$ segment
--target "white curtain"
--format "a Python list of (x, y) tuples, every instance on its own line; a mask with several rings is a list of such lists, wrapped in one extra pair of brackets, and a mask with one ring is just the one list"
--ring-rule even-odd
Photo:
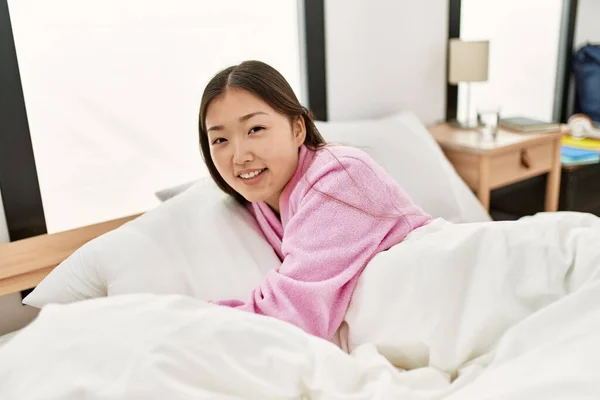
[(189, 0), (12, 0), (9, 6), (32, 140), (48, 231), (55, 232), (148, 210), (157, 205), (154, 191), (207, 175), (198, 149), (197, 116), (202, 91), (211, 76), (224, 67), (249, 59), (263, 60), (276, 68), (288, 79), (299, 98), (304, 99), (301, 77), (303, 73), (297, 0), (225, 0), (213, 1)]

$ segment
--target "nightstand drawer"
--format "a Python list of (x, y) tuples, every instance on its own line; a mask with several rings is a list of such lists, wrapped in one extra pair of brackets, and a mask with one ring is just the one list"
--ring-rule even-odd
[(550, 171), (553, 167), (555, 152), (554, 143), (542, 143), (506, 153), (493, 156), (490, 161), (490, 188), (493, 189), (539, 175)]

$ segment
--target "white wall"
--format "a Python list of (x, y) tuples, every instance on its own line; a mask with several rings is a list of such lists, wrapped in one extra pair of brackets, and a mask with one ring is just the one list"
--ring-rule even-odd
[(431, 123), (445, 118), (446, 57), (448, 22), (448, 0), (393, 1), (385, 0), (356, 0), (350, 1), (326, 0), (325, 5), (325, 16), (328, 110), (329, 120), (344, 120), (385, 115), (401, 109), (411, 109), (426, 123)]
[[(16, 330), (24, 326), (34, 318), (37, 314), (37, 310), (30, 307), (21, 305), (21, 299), (19, 294), (0, 297), (0, 335)], [(9, 241), (1, 193), (0, 191), (0, 245)]]
[(600, 23), (599, 19), (600, 15), (600, 0), (579, 0), (578, 3), (577, 18), (574, 43), (575, 45), (575, 50), (587, 42), (596, 44), (600, 44)]

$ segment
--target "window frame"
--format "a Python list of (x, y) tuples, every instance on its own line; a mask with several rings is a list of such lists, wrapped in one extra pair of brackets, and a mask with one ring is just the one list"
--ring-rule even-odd
[[(570, 94), (570, 86), (572, 71), (572, 56), (574, 48), (574, 39), (575, 29), (577, 22), (577, 14), (578, 0), (563, 0), (563, 14), (561, 20), (561, 34), (559, 46), (556, 84), (554, 89), (555, 95), (553, 114), (553, 118), (557, 121), (565, 123), (569, 116), (568, 113), (572, 100)], [(462, 0), (449, 0), (448, 34), (448, 38), (460, 38), (461, 14)], [(458, 86), (447, 84), (446, 97), (446, 121), (456, 120), (458, 107)]]

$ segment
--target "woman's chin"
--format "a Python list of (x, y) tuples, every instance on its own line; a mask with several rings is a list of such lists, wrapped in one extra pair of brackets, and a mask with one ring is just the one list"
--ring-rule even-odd
[(263, 202), (270, 203), (271, 199), (277, 198), (277, 202), (279, 198), (275, 193), (270, 191), (266, 191), (254, 190), (256, 191), (248, 190), (238, 192), (248, 201), (252, 203)]
[(239, 193), (249, 202), (254, 203), (264, 201), (266, 201), (269, 197), (268, 195), (263, 193), (262, 194), (260, 190), (251, 190), (245, 189), (247, 190), (239, 190), (238, 193)]

